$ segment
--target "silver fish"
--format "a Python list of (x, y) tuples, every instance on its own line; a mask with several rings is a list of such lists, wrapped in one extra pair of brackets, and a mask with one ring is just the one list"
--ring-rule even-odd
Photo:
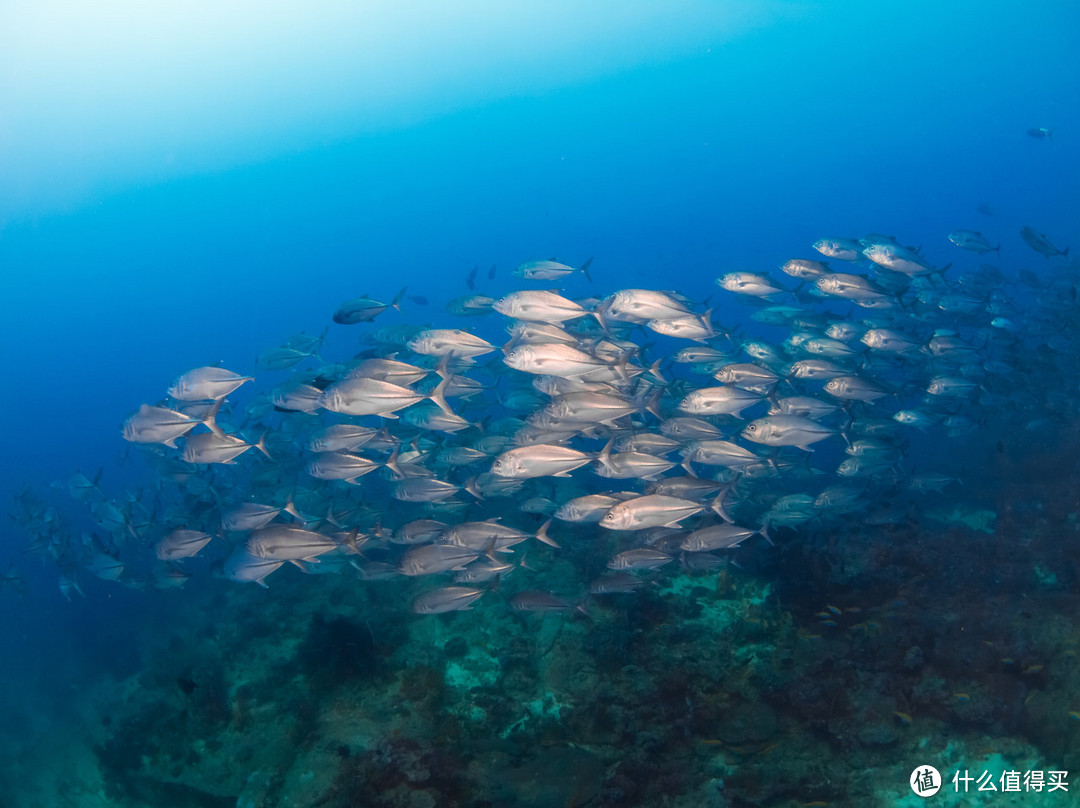
[(399, 572), (408, 576), (417, 576), (434, 574), (464, 567), (479, 556), (478, 552), (467, 547), (451, 544), (429, 544), (411, 548), (402, 558), (398, 565)]
[(795, 446), (806, 450), (812, 444), (837, 434), (837, 430), (800, 416), (774, 415), (752, 421), (741, 433), (748, 440), (770, 446)]
[(416, 597), (412, 603), (412, 610), (419, 614), (435, 614), (466, 610), (485, 593), (485, 590), (468, 587), (450, 586), (433, 590)]
[(675, 497), (653, 494), (640, 496), (615, 505), (604, 515), (599, 524), (606, 528), (616, 530), (639, 530), (651, 527), (671, 526), (676, 527), (679, 521), (703, 510), (703, 506), (695, 502)]
[(981, 255), (991, 251), (1000, 252), (1000, 244), (995, 247), (990, 245), (989, 241), (980, 233), (976, 231), (964, 230), (957, 230), (952, 232), (948, 236), (948, 240), (953, 244), (957, 246), (977, 253)]
[(593, 455), (562, 446), (539, 444), (517, 448), (503, 453), (494, 462), (491, 470), (494, 475), (516, 479), (526, 479), (536, 477), (567, 477), (570, 471), (585, 465), (593, 460)]
[(181, 401), (193, 401), (224, 398), (246, 382), (253, 381), (254, 377), (241, 375), (220, 367), (201, 367), (187, 372), (180, 376), (167, 391), (172, 398)]
[(576, 272), (581, 272), (587, 280), (592, 281), (588, 271), (593, 259), (591, 256), (580, 267), (576, 268), (551, 260), (536, 260), (526, 262), (516, 267), (513, 273), (515, 277), (530, 280), (556, 280), (561, 279)]
[(157, 543), (155, 550), (156, 557), (163, 561), (173, 561), (178, 559), (194, 557), (213, 539), (211, 535), (201, 531), (186, 529), (177, 529), (170, 532)]

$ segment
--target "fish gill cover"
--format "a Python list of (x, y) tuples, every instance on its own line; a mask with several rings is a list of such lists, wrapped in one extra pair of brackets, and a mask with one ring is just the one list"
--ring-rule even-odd
[(0, 257), (5, 279), (5, 485), (12, 520), (0, 549), (1, 794), (10, 806), (917, 805), (931, 765), (956, 801), (990, 782), (1035, 804), (1064, 805), (1080, 767), (1078, 412), (1077, 151), (1078, 11), (1052, 2), (1023, 13), (975, 4), (702, 3), (378, 5), (189, 4), (157, 9), (55, 2), (2, 10)]

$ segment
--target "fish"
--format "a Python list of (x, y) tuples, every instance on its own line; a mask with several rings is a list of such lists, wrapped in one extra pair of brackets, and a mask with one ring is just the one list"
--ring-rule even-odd
[(625, 498), (615, 494), (600, 493), (581, 496), (566, 501), (553, 513), (554, 518), (564, 521), (575, 523), (599, 523), (608, 511)]
[(186, 372), (177, 378), (168, 391), (169, 396), (178, 401), (194, 401), (223, 399), (247, 382), (254, 381), (254, 377), (241, 375), (220, 367), (201, 367)]
[(430, 575), (462, 568), (479, 557), (480, 553), (467, 547), (453, 544), (430, 544), (414, 547), (407, 551), (398, 564), (399, 571), (406, 576), (419, 576)]
[(402, 288), (390, 303), (386, 303), (370, 298), (365, 295), (348, 300), (341, 304), (332, 316), (333, 322), (344, 325), (351, 325), (370, 322), (384, 312), (390, 309), (401, 311), (400, 304), (406, 293), (406, 288)]
[(1046, 127), (1034, 127), (1027, 129), (1026, 134), (1033, 139), (1052, 141), (1052, 130)]
[(759, 462), (761, 458), (751, 451), (730, 441), (724, 440), (693, 440), (688, 442), (683, 451), (684, 466), (688, 471), (691, 464), (695, 463), (708, 466), (717, 466), (736, 470), (743, 469)]
[(308, 463), (306, 469), (308, 474), (316, 479), (327, 480), (338, 480), (354, 484), (358, 483), (359, 478), (375, 470), (383, 464), (361, 456), (342, 451), (331, 451), (316, 454)]
[(314, 431), (308, 438), (305, 445), (306, 450), (314, 452), (351, 451), (358, 449), (374, 439), (379, 431), (373, 428), (349, 424), (332, 424)]
[(495, 311), (517, 320), (553, 324), (558, 324), (565, 321), (589, 315), (588, 311), (579, 304), (553, 292), (528, 290), (511, 293), (496, 301), (494, 307)]
[[(432, 323), (373, 324), (378, 300), (353, 307), (359, 339), (299, 333), (259, 357), (253, 377), (218, 368), (197, 368), (162, 386), (174, 394), (139, 405), (122, 429), (134, 482), (114, 496), (105, 476), (72, 475), (64, 485), (72, 497), (55, 504), (22, 491), (12, 511), (28, 552), (52, 565), (64, 596), (74, 598), (87, 574), (104, 579), (102, 586), (175, 587), (206, 574), (263, 585), (286, 563), (316, 578), (296, 580), (313, 587), (328, 575), (357, 575), (358, 585), (388, 588), (387, 607), (433, 614), (466, 609), (566, 612), (590, 596), (669, 598), (696, 586), (662, 586), (677, 576), (713, 576), (730, 561), (769, 552), (757, 536), (784, 545), (847, 526), (917, 524), (923, 501), (963, 479), (982, 482), (973, 469), (959, 471), (979, 435), (1006, 421), (1019, 440), (1052, 437), (1074, 405), (1072, 387), (1040, 382), (1075, 377), (1076, 282), (1066, 262), (1054, 261), (1037, 273), (1011, 266), (943, 267), (893, 237), (871, 236), (819, 244), (831, 262), (791, 259), (770, 270), (733, 274), (716, 301), (699, 302), (681, 291), (615, 287), (584, 298), (510, 286), (497, 298), (472, 293), (443, 305), (429, 290)], [(483, 584), (511, 580), (510, 596), (484, 598)], [(475, 331), (454, 328), (455, 316), (494, 315), (473, 320)], [(797, 551), (809, 555), (824, 548), (812, 540)], [(90, 537), (71, 527), (82, 521), (97, 531)], [(846, 632), (846, 616), (823, 615)]]
[(320, 394), (317, 403), (318, 407), (333, 412), (353, 416), (378, 415), (384, 418), (393, 418), (397, 411), (427, 399), (433, 400), (444, 412), (453, 414), (444, 396), (447, 379), (443, 379), (439, 386), (429, 396), (407, 387), (369, 377), (346, 378), (330, 386)]
[(282, 346), (262, 352), (256, 360), (256, 369), (261, 370), (286, 370), (295, 366), (304, 360), (313, 356), (310, 352), (286, 346)]
[(514, 546), (527, 540), (530, 534), (493, 520), (464, 522), (449, 526), (444, 530), (440, 538), (443, 543), (467, 547), (478, 552), (507, 552)]
[(223, 561), (217, 562), (214, 568), (216, 574), (220, 577), (239, 582), (253, 582), (264, 588), (268, 588), (266, 578), (283, 565), (286, 561), (269, 558), (261, 558), (242, 551), (233, 554)]
[(158, 559), (166, 561), (195, 557), (213, 538), (210, 534), (201, 531), (186, 529), (175, 529), (160, 540), (155, 547), (155, 553)]
[(840, 238), (823, 238), (815, 242), (812, 246), (821, 254), (831, 259), (846, 261), (857, 261), (863, 256), (862, 247), (857, 240)]
[[(592, 281), (588, 269), (594, 259), (590, 257), (579, 267), (575, 268), (558, 262), (554, 260), (535, 260), (526, 262), (517, 266), (513, 272), (514, 277), (527, 280), (559, 280), (579, 271), (588, 281)], [(493, 276), (494, 267), (493, 266), (488, 279)]]
[(124, 439), (135, 444), (154, 444), (159, 443), (169, 448), (177, 448), (176, 440), (189, 434), (193, 429), (201, 424), (217, 429), (213, 422), (216, 411), (204, 418), (197, 418), (166, 407), (142, 404), (137, 411), (126, 419), (121, 430)]
[(415, 477), (396, 481), (391, 488), (391, 496), (403, 502), (420, 502), (435, 503), (447, 499), (462, 489), (462, 486), (435, 478), (421, 477)]
[(591, 354), (569, 345), (559, 344), (534, 344), (519, 346), (505, 353), (504, 363), (509, 367), (527, 373), (565, 378), (577, 378), (604, 371), (611, 367), (608, 363)]
[(674, 558), (668, 554), (648, 548), (638, 548), (621, 552), (612, 558), (608, 564), (608, 569), (619, 570), (654, 570), (672, 562)]
[(605, 302), (603, 309), (603, 316), (618, 321), (641, 322), (687, 316), (694, 314), (685, 305), (668, 293), (644, 289), (625, 289), (612, 294)]
[(753, 391), (734, 386), (697, 389), (686, 396), (678, 405), (679, 410), (690, 415), (732, 415), (738, 417), (744, 410), (757, 404), (765, 399), (762, 395)]
[(793, 446), (807, 450), (811, 444), (819, 442), (837, 434), (837, 430), (802, 416), (786, 415), (771, 415), (753, 421), (744, 428), (740, 434), (748, 440), (769, 446)]
[(573, 608), (572, 604), (547, 591), (537, 590), (524, 590), (516, 593), (508, 600), (513, 611), (540, 612), (548, 612), (563, 611)]
[(735, 272), (726, 274), (716, 281), (719, 286), (728, 291), (755, 297), (770, 297), (784, 292), (785, 290), (771, 282), (764, 275), (748, 272)]
[(803, 281), (814, 280), (827, 274), (831, 271), (826, 263), (807, 259), (790, 259), (780, 266), (781, 271), (790, 276)]
[(1052, 244), (1046, 235), (1029, 226), (1024, 226), (1020, 232), (1022, 238), (1031, 248), (1045, 257), (1050, 258), (1057, 256), (1068, 257), (1069, 247), (1062, 250)]
[(416, 597), (412, 602), (412, 611), (418, 614), (437, 614), (470, 609), (473, 603), (484, 594), (486, 590), (469, 587), (448, 586), (432, 590)]
[(236, 458), (253, 448), (257, 448), (266, 458), (271, 459), (265, 444), (265, 435), (255, 443), (249, 443), (241, 438), (231, 435), (209, 432), (190, 436), (185, 439), (182, 456), (183, 460), (188, 463), (199, 464), (233, 464)]
[(758, 533), (758, 531), (731, 524), (722, 523), (698, 529), (689, 534), (679, 545), (682, 550), (693, 552), (707, 552), (734, 547)]
[(492, 464), (491, 470), (496, 476), (518, 479), (528, 479), (538, 477), (567, 477), (571, 471), (592, 462), (594, 455), (566, 447), (555, 445), (536, 444), (509, 450), (499, 455)]
[(887, 292), (868, 279), (860, 276), (841, 273), (820, 276), (815, 282), (815, 286), (821, 293), (855, 301), (878, 300), (886, 300), (890, 297)]
[(613, 573), (601, 576), (590, 582), (589, 587), (589, 593), (595, 595), (620, 594), (633, 593), (645, 585), (645, 581), (641, 578), (628, 573)]
[(615, 505), (603, 516), (599, 523), (603, 527), (613, 530), (640, 530), (651, 527), (677, 526), (680, 521), (703, 510), (703, 506), (698, 503), (677, 497), (654, 494), (635, 497)]
[(495, 350), (495, 346), (481, 338), (459, 329), (426, 329), (413, 336), (407, 343), (408, 348), (418, 354), (437, 357), (450, 356), (471, 358), (485, 354)]
[(491, 314), (494, 310), (495, 299), (487, 296), (474, 294), (454, 298), (446, 303), (445, 309), (448, 313), (459, 316), (482, 316)]
[(654, 332), (664, 336), (682, 339), (690, 339), (700, 342), (704, 342), (717, 336), (717, 332), (711, 319), (712, 311), (710, 310), (701, 315), (689, 315), (664, 319), (654, 319), (645, 321), (645, 326)]
[(778, 374), (769, 369), (753, 363), (732, 363), (724, 366), (714, 374), (714, 378), (726, 385), (730, 385), (750, 392), (768, 393), (779, 382), (780, 378)]
[(948, 236), (948, 240), (956, 246), (975, 252), (981, 255), (990, 252), (1000, 252), (1000, 244), (996, 246), (992, 246), (986, 238), (980, 233), (976, 231), (964, 230), (957, 230), (952, 232)]
[(222, 513), (221, 525), (224, 530), (232, 532), (244, 532), (258, 529), (267, 525), (283, 512), (287, 512), (299, 519), (299, 515), (291, 501), (285, 507), (280, 507), (253, 502), (246, 502), (232, 507)]
[(840, 400), (872, 402), (889, 394), (889, 391), (874, 382), (856, 375), (843, 375), (830, 378), (823, 388), (828, 394)]
[(944, 273), (945, 269), (936, 269), (914, 251), (909, 248), (890, 243), (871, 243), (863, 248), (863, 255), (876, 264), (890, 270), (910, 276), (917, 276), (929, 273)]
[(245, 545), (245, 552), (254, 559), (280, 561), (311, 560), (318, 556), (336, 550), (342, 543), (333, 538), (314, 531), (306, 530), (300, 527), (278, 524), (268, 526), (252, 531)]
[(610, 452), (611, 441), (596, 459), (597, 464), (595, 470), (598, 475), (610, 479), (626, 479), (652, 481), (658, 479), (661, 474), (674, 467), (676, 463), (665, 458), (638, 452)]

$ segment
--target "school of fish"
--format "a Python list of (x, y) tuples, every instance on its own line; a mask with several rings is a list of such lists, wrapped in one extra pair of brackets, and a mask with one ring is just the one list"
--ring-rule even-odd
[[(1080, 407), (1077, 269), (1047, 236), (1026, 226), (1020, 236), (1041, 257), (1038, 272), (977, 263), (1001, 248), (974, 230), (949, 233), (958, 261), (940, 267), (891, 237), (823, 238), (813, 245), (819, 256), (785, 261), (777, 272), (737, 271), (719, 276), (713, 303), (702, 304), (681, 292), (626, 287), (601, 297), (572, 299), (549, 289), (522, 289), (494, 299), (475, 292), (447, 302), (444, 327), (372, 324), (388, 311), (401, 310), (405, 289), (388, 304), (365, 296), (346, 301), (332, 316), (350, 342), (361, 329), (363, 348), (352, 356), (329, 360), (325, 335), (298, 334), (258, 357), (252, 374), (205, 366), (181, 373), (159, 402), (142, 404), (123, 422), (122, 437), (143, 456), (148, 474), (142, 486), (109, 499), (97, 480), (76, 472), (66, 484), (70, 495), (86, 505), (94, 529), (83, 531), (30, 490), (18, 495), (16, 519), (31, 536), (29, 550), (55, 561), (64, 595), (79, 592), (83, 574), (135, 587), (172, 588), (198, 573), (267, 586), (286, 564), (309, 574), (351, 574), (366, 582), (405, 580), (417, 614), (464, 610), (479, 602), (538, 612), (584, 609), (590, 597), (634, 592), (667, 567), (709, 571), (723, 566), (744, 543), (797, 540), (799, 529), (841, 522), (884, 524), (909, 519), (923, 494), (955, 483), (955, 472), (911, 465), (946, 439), (965, 439), (995, 424), (1033, 433), (1052, 429)], [(546, 283), (589, 277), (589, 269), (545, 260), (522, 263), (513, 274), (522, 281)], [(555, 585), (546, 571), (561, 554), (579, 564)], [(508, 334), (500, 345), (498, 318)], [(475, 291), (475, 267), (466, 282)]]

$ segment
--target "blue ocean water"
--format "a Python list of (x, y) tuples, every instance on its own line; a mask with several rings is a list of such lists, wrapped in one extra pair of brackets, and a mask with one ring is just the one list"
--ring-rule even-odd
[[(441, 310), (479, 266), (477, 289), (495, 298), (523, 286), (511, 271), (526, 260), (552, 257), (576, 267), (592, 256), (591, 276), (552, 284), (576, 298), (636, 287), (672, 290), (714, 306), (726, 329), (748, 324), (750, 311), (717, 289), (716, 278), (737, 270), (772, 274), (788, 258), (819, 258), (811, 246), (818, 238), (886, 233), (920, 249), (930, 264), (976, 268), (981, 261), (946, 241), (951, 230), (979, 230), (1001, 250), (987, 257), (1009, 275), (1025, 270), (1047, 279), (1069, 264), (1037, 254), (1019, 237), (1031, 225), (1063, 248), (1080, 237), (1078, 126), (1080, 12), (1070, 3), (685, 2), (674, 3), (472, 3), (451, 8), (427, 1), (392, 9), (363, 4), (184, 5), (134, 11), (125, 4), (10, 4), (0, 10), (0, 269), (6, 282), (0, 344), (9, 380), (0, 413), (8, 427), (0, 485), (8, 503), (28, 487), (85, 531), (94, 528), (64, 489), (72, 472), (97, 475), (110, 498), (131, 490), (153, 512), (156, 477), (120, 437), (120, 424), (140, 403), (154, 403), (181, 372), (209, 364), (253, 374), (256, 357), (298, 332), (327, 333), (328, 352), (339, 360), (360, 348), (357, 328), (330, 324), (337, 305), (361, 294), (389, 302), (401, 287), (426, 299), (376, 321), (462, 327)], [(250, 653), (252, 670), (286, 670), (298, 643), (335, 671), (335, 681), (303, 685), (338, 693), (359, 662), (304, 634), (313, 615), (333, 626), (342, 594), (316, 596), (299, 575), (265, 593), (198, 576), (180, 592), (140, 591), (83, 576), (84, 596), (63, 597), (49, 553), (23, 553), (32, 531), (13, 520), (0, 543), (0, 565), (27, 580), (0, 593), (4, 726), (0, 783), (11, 805), (299, 804), (304, 767), (243, 765), (280, 783), (248, 799), (192, 762), (148, 753), (143, 768), (114, 763), (140, 755), (138, 743), (120, 750), (108, 727), (157, 731), (133, 722), (185, 697), (173, 679), (193, 680), (204, 694), (209, 658)], [(893, 697), (865, 710), (904, 715), (888, 739), (845, 748), (823, 715), (790, 713), (780, 721), (826, 734), (820, 747), (772, 734), (715, 739), (681, 714), (638, 715), (594, 758), (610, 771), (621, 743), (663, 759), (673, 736), (692, 738), (678, 766), (662, 769), (670, 804), (705, 804), (702, 789), (768, 754), (819, 757), (845, 749), (865, 766), (939, 761), (939, 770), (1019, 767), (1040, 749), (1043, 769), (1079, 767), (1076, 676), (993, 636), (995, 668), (986, 663), (985, 689), (1020, 665), (1014, 699), (1055, 699), (1044, 725), (1005, 720), (1016, 705), (988, 695), (985, 720), (951, 724), (948, 710), (915, 712)], [(527, 784), (522, 753), (469, 737), (470, 766), (520, 774), (520, 784), (481, 791), (479, 775), (442, 788), (416, 775), (361, 793), (372, 804), (664, 804), (657, 792), (609, 780), (552, 796)], [(187, 708), (202, 721), (170, 740), (208, 761), (243, 734), (236, 682), (222, 673), (221, 703)], [(1009, 437), (996, 420), (956, 451), (916, 435), (913, 465), (970, 451), (973, 482), (948, 496), (1001, 510), (1006, 484), (979, 465), (981, 447)], [(631, 611), (582, 642), (602, 657), (619, 641), (649, 670), (674, 641), (640, 637), (688, 615)], [(843, 804), (844, 797), (777, 763), (784, 789), (712, 789), (712, 805)], [(1041, 598), (1055, 602), (1053, 624), (1065, 644), (1076, 636), (1074, 592), (1005, 577), (1013, 588), (970, 596), (1018, 614)], [(414, 767), (435, 770), (446, 720), (466, 721), (421, 680), (397, 698), (415, 713), (444, 714), (444, 723), (414, 724)], [(1075, 357), (1016, 368), (1015, 389), (1029, 398), (1070, 397), (1062, 431), (1075, 434)], [(406, 597), (396, 622), (370, 603), (372, 647), (395, 648), (388, 666), (440, 669), (412, 635)], [(557, 762), (588, 731), (581, 717), (543, 723), (528, 739)], [(404, 772), (407, 751), (386, 751), (374, 710), (341, 760), (353, 764), (365, 750)], [(780, 588), (789, 566), (749, 558), (741, 587)], [(1038, 458), (1012, 458), (1015, 467), (1056, 468), (1075, 480), (1075, 458), (1040, 446)], [(1038, 580), (1071, 580), (1077, 536), (1061, 527), (1062, 569), (1045, 564)], [(444, 621), (422, 631), (458, 633), (471, 648), (503, 627)], [(550, 716), (559, 693), (534, 706), (508, 682), (484, 682), (521, 703), (521, 716)], [(932, 761), (908, 759), (919, 732), (939, 745), (970, 740), (970, 753), (927, 752)], [(337, 775), (315, 772), (326, 805), (351, 804)], [(563, 615), (532, 616), (532, 631), (556, 642)], [(1016, 287), (1021, 312), (1038, 308), (1038, 287)], [(279, 742), (282, 750), (316, 744), (309, 728)], [(782, 603), (752, 625), (791, 625)], [(972, 735), (982, 732), (1000, 758), (984, 764)], [(965, 548), (1008, 541), (999, 534), (978, 534)], [(839, 660), (860, 658), (859, 640), (847, 639)], [(494, 342), (504, 324), (486, 321), (476, 328)], [(153, 641), (175, 633), (171, 661)], [(1035, 504), (1012, 501), (1024, 526)], [(286, 697), (259, 709), (301, 710)], [(267, 636), (278, 638), (282, 650), (263, 659)], [(698, 622), (682, 642), (705, 641)], [(633, 671), (610, 688), (636, 688)], [(464, 662), (452, 662), (460, 676), (480, 674)], [(325, 703), (309, 722), (326, 729)], [(722, 767), (701, 752), (728, 754)], [(290, 626), (288, 603), (304, 616)], [(757, 679), (757, 693), (781, 685)]]

